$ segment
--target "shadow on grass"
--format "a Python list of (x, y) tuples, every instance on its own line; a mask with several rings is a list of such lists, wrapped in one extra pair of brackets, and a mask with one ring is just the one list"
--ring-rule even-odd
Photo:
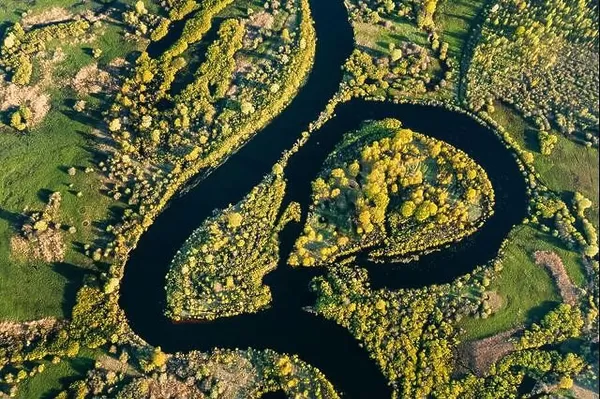
[(538, 130), (528, 125), (525, 129), (524, 134), (524, 138), (525, 144), (528, 150), (533, 151), (540, 154), (541, 149), (537, 135)]
[(76, 295), (79, 289), (83, 284), (85, 277), (92, 271), (64, 262), (59, 263), (55, 263), (52, 267), (54, 271), (62, 276), (67, 280), (67, 284), (65, 286), (63, 294), (62, 307), (63, 312), (67, 318), (71, 318), (72, 310), (76, 300)]
[(381, 50), (375, 49), (362, 45), (357, 45), (356, 47), (357, 49), (366, 53), (373, 57), (379, 58), (380, 57), (384, 55), (387, 55)]
[(62, 390), (66, 389), (69, 385), (82, 378), (86, 375), (88, 371), (94, 368), (94, 360), (90, 358), (82, 357), (75, 357), (77, 358), (65, 360), (73, 370), (74, 370), (75, 374), (58, 378), (58, 382), (62, 388), (60, 389), (52, 389), (45, 392), (41, 397), (41, 399), (51, 399), (56, 397), (60, 392)]
[(526, 316), (528, 321), (531, 323), (536, 323), (540, 321), (546, 314), (558, 306), (560, 302), (546, 300), (542, 302), (538, 305), (529, 309)]
[(99, 116), (100, 116), (99, 112), (77, 112), (71, 108), (74, 106), (74, 100), (70, 99), (65, 101), (65, 106), (70, 107), (61, 111), (61, 112), (70, 119), (92, 128), (99, 127), (103, 123)]
[(8, 222), (15, 230), (19, 229), (23, 215), (19, 213), (0, 208), (0, 219), (2, 219)]
[(54, 191), (44, 188), (38, 190), (37, 195), (38, 199), (44, 203), (45, 204), (47, 204), (49, 201), (50, 197), (54, 192)]

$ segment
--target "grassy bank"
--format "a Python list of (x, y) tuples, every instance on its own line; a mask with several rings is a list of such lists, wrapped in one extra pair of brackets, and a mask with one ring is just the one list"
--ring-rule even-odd
[(557, 250), (550, 236), (539, 232), (528, 226), (522, 226), (513, 231), (510, 236), (510, 242), (506, 249), (506, 255), (500, 276), (490, 284), (489, 290), (497, 292), (502, 299), (502, 306), (491, 316), (485, 319), (466, 318), (460, 321), (458, 326), (466, 330), (461, 338), (465, 340), (483, 338), (539, 319), (560, 300), (557, 290), (549, 274), (546, 269), (535, 264), (532, 255), (536, 250), (552, 250), (557, 252), (561, 257), (571, 277), (580, 282), (583, 277), (578, 265), (574, 261), (574, 253), (564, 250)]
[(480, 13), (486, 2), (485, 0), (460, 0), (450, 1), (446, 0), (441, 2), (436, 12), (436, 24), (441, 32), (442, 40), (448, 43), (448, 53), (460, 62), (462, 57), (462, 53), (465, 46)]
[(550, 155), (542, 155), (538, 144), (537, 131), (511, 108), (500, 104), (495, 104), (495, 112), (491, 115), (495, 120), (508, 130), (523, 148), (534, 153), (534, 165), (537, 171), (541, 176), (542, 182), (550, 189), (557, 192), (566, 200), (570, 202), (573, 192), (578, 191), (594, 202), (587, 215), (591, 222), (598, 228), (599, 206), (599, 189), (600, 181), (598, 173), (599, 166), (599, 154), (597, 148), (588, 148), (571, 140), (560, 133), (556, 133), (558, 140), (553, 151)]

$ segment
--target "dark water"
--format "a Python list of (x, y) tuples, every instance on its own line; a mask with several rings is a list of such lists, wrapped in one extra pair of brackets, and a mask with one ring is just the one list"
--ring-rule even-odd
[[(167, 352), (196, 350), (207, 351), (213, 348), (269, 348), (282, 353), (298, 354), (301, 359), (319, 368), (346, 398), (390, 398), (391, 391), (375, 363), (348, 331), (332, 322), (303, 311), (302, 306), (313, 304), (314, 298), (308, 289), (309, 280), (323, 271), (316, 268), (293, 270), (284, 263), (301, 228), (300, 224), (289, 225), (281, 234), (280, 267), (264, 278), (274, 294), (271, 309), (252, 315), (243, 315), (204, 323), (174, 324), (163, 315), (165, 303), (164, 281), (171, 259), (187, 238), (214, 210), (239, 201), (269, 172), (272, 166), (316, 117), (336, 91), (342, 76), (340, 67), (353, 49), (352, 30), (348, 23), (346, 10), (341, 0), (311, 0), (318, 40), (314, 67), (308, 81), (287, 109), (245, 146), (185, 194), (172, 200), (169, 206), (142, 237), (129, 259), (122, 282), (120, 303), (133, 330), (150, 344), (160, 346)], [(486, 170), (496, 193), (495, 214), (478, 233), (452, 247), (423, 257), (417, 263), (398, 265), (367, 264), (372, 284), (377, 287), (418, 287), (449, 282), (495, 256), (500, 244), (511, 228), (524, 217), (526, 209), (525, 184), (513, 158), (493, 133), (466, 116), (438, 108), (413, 105), (400, 105), (356, 100), (338, 107), (336, 117), (315, 133), (304, 147), (292, 157), (286, 170), (289, 183), (284, 206), (292, 200), (300, 202), (305, 210), (310, 198), (310, 182), (317, 174), (325, 158), (346, 131), (356, 129), (363, 120), (393, 117), (402, 120), (405, 126), (447, 142), (463, 150)]]

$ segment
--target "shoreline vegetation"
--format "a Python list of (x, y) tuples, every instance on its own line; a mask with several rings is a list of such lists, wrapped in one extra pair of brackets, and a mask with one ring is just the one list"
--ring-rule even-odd
[(404, 128), (399, 120), (388, 119), (363, 125), (359, 131), (348, 133), (326, 161), (320, 176), (313, 183), (313, 194), (307, 222), (302, 236), (297, 240), (289, 261), (291, 265), (318, 266), (332, 263), (340, 256), (349, 255), (366, 248), (376, 247), (369, 256), (376, 257), (402, 256), (414, 252), (423, 253), (445, 244), (457, 241), (475, 231), (492, 212), (494, 200), (492, 187), (483, 170), (460, 151), (444, 143)]
[[(484, 170), (455, 147), (401, 127), (401, 120), (371, 121), (345, 136), (316, 178), (305, 227), (288, 262), (296, 266), (327, 266), (325, 273), (310, 282), (317, 301), (309, 310), (348, 329), (378, 365), (398, 397), (516, 397), (522, 394), (569, 394), (573, 389), (598, 388), (597, 362), (598, 282), (598, 68), (597, 5), (554, 0), (539, 5), (529, 0), (461, 0), (454, 6), (437, 0), (347, 0), (356, 49), (343, 66), (344, 76), (337, 94), (258, 186), (235, 204), (215, 212), (189, 238), (173, 260), (166, 282), (167, 316), (177, 321), (206, 320), (258, 312), (270, 306), (271, 292), (261, 279), (278, 265), (279, 234), (288, 222), (298, 223), (305, 211), (296, 202), (280, 213), (286, 187), (285, 164), (335, 112), (337, 105), (355, 98), (434, 105), (467, 114), (494, 132), (516, 159), (528, 187), (529, 216), (506, 239), (496, 258), (449, 284), (402, 290), (373, 289), (355, 254), (370, 249), (369, 259), (406, 257), (459, 241), (476, 231), (493, 211), (494, 193)], [(4, 310), (10, 319), (65, 315), (65, 320), (0, 324), (0, 391), (12, 397), (27, 391), (63, 398), (96, 394), (139, 397), (158, 391), (192, 397), (259, 397), (266, 392), (282, 392), (291, 397), (340, 398), (325, 374), (293, 355), (260, 350), (168, 353), (143, 341), (131, 329), (119, 304), (119, 290), (128, 256), (170, 200), (196, 176), (206, 176), (248, 142), (292, 101), (311, 71), (318, 41), (308, 0), (167, 0), (161, 3), (128, 0), (93, 11), (67, 0), (45, 0), (26, 13), (14, 0), (6, 0), (20, 15), (0, 9), (5, 28), (0, 29), (0, 136), (0, 144), (6, 143), (6, 163), (0, 235), (16, 245), (0, 245), (1, 264), (11, 263), (6, 287), (19, 295), (19, 310)], [(473, 349), (485, 336), (498, 342), (503, 352), (474, 373), (455, 364), (457, 346)], [(96, 66), (98, 91), (51, 87), (55, 79), (74, 79), (92, 61)], [(18, 191), (29, 175), (13, 174), (26, 166), (24, 145), (31, 149), (33, 177), (22, 195)], [(72, 150), (48, 154), (46, 146), (59, 143), (61, 128)], [(52, 275), (70, 264), (84, 269), (57, 279)], [(48, 295), (48, 305), (32, 302), (39, 295)], [(9, 297), (1, 307), (12, 308)], [(129, 76), (121, 81), (110, 74)]]
[(206, 220), (203, 225), (190, 236), (173, 260), (166, 278), (167, 316), (177, 321), (188, 321), (193, 319), (206, 320), (246, 313), (254, 313), (266, 307), (271, 301), (270, 289), (262, 283), (263, 277), (276, 268), (279, 260), (279, 233), (289, 221), (299, 221), (300, 213), (298, 204), (292, 204), (279, 220), (277, 219), (285, 192), (286, 185), (281, 164), (276, 164), (273, 173), (268, 176), (239, 203), (216, 213), (213, 217)]

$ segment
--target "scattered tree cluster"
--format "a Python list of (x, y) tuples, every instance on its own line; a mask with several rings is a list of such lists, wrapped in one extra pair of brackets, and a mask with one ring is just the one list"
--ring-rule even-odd
[(428, 397), (444, 384), (449, 383), (452, 370), (453, 348), (458, 342), (454, 325), (459, 313), (473, 311), (478, 305), (478, 300), (470, 295), (470, 290), (483, 289), (480, 277), (467, 276), (456, 281), (450, 285), (429, 287), (416, 290), (391, 291), (386, 289), (376, 290), (369, 287), (367, 271), (354, 265), (340, 265), (329, 270), (328, 274), (313, 281), (313, 290), (317, 292), (316, 312), (349, 329), (352, 334), (363, 343), (373, 359), (375, 359), (394, 388), (395, 397)]
[(569, 248), (576, 249), (580, 249), (585, 256), (592, 258), (598, 254), (598, 237), (597, 232), (593, 224), (587, 218), (584, 211), (591, 205), (591, 201), (578, 192), (574, 194), (573, 205), (576, 217), (570, 210), (566, 203), (555, 194), (548, 191), (538, 193), (532, 198), (530, 207), (531, 215), (528, 221), (539, 225), (543, 232), (551, 232), (552, 235), (561, 239)]
[(158, 27), (168, 23), (169, 20), (158, 15), (153, 14), (148, 11), (143, 0), (138, 0), (135, 4), (127, 9), (122, 16), (124, 22), (128, 25), (130, 32), (125, 33), (128, 35), (132, 34), (137, 37), (142, 38), (149, 39), (150, 34), (151, 32), (156, 40), (159, 35), (158, 32)]
[(433, 19), (434, 14), (437, 7), (438, 0), (353, 0), (348, 2), (350, 11), (351, 17), (356, 20), (372, 23), (379, 23), (382, 18), (399, 17), (403, 17), (415, 22), (420, 29), (433, 30), (435, 26)]
[(200, 10), (187, 20), (182, 35), (157, 60), (144, 53), (138, 58), (132, 77), (125, 81), (107, 117), (108, 127), (121, 149), (101, 166), (114, 184), (110, 195), (117, 195), (130, 205), (125, 214), (122, 224), (115, 226), (113, 246), (120, 252), (133, 244), (180, 186), (200, 171), (217, 165), (241, 146), (287, 105), (304, 81), (312, 65), (315, 48), (315, 34), (307, 0), (286, 2), (285, 9), (270, 7), (260, 13), (271, 20), (270, 12), (278, 15), (279, 24), (258, 29), (252, 13), (248, 18), (224, 20), (220, 27), (217, 40), (209, 46), (206, 59), (193, 75), (193, 80), (180, 90), (175, 90), (173, 86), (186, 62), (183, 56), (188, 47), (198, 42), (210, 27), (211, 19), (229, 5), (229, 1), (203, 1)]
[(33, 58), (35, 54), (45, 50), (48, 43), (56, 39), (63, 40), (71, 40), (81, 38), (90, 31), (93, 27), (91, 23), (84, 19), (80, 19), (68, 22), (52, 24), (39, 28), (25, 31), (19, 23), (16, 23), (7, 30), (0, 48), (0, 68), (10, 73), (10, 79), (13, 83), (21, 85), (26, 85), (30, 83), (31, 78), (33, 71)]
[[(445, 85), (446, 80), (442, 79), (433, 80), (431, 72), (432, 59), (426, 48), (412, 44), (402, 44), (397, 47), (393, 46), (389, 56), (382, 58), (376, 58), (361, 50), (355, 50), (351, 56), (344, 65), (346, 75), (344, 83), (351, 96), (360, 97), (389, 96), (393, 98), (400, 97), (422, 96)], [(447, 71), (444, 75), (447, 79), (451, 76), (451, 72)]]
[(59, 321), (47, 319), (27, 323), (8, 328), (6, 324), (0, 327), (0, 393), (4, 392), (12, 397), (17, 396), (19, 384), (26, 379), (44, 371), (48, 363), (59, 363), (63, 357), (71, 358), (77, 356), (81, 347), (97, 348), (109, 341), (118, 342), (124, 334), (125, 322), (115, 296), (106, 295), (98, 288), (91, 284), (82, 286), (77, 295), (77, 303), (72, 312), (72, 321)]
[[(456, 60), (448, 55), (448, 43), (442, 40), (433, 18), (437, 6), (438, 0), (354, 0), (346, 2), (349, 12), (349, 17), (354, 26), (358, 47), (344, 67), (346, 75), (344, 90), (351, 96), (358, 96), (370, 98), (410, 99), (440, 97), (445, 98), (450, 95), (457, 76), (454, 72)], [(423, 36), (423, 43), (415, 43), (403, 37), (405, 26), (410, 26), (418, 36)], [(397, 37), (399, 41), (389, 41), (385, 50), (380, 48), (386, 44), (382, 40), (384, 31), (391, 38)], [(374, 31), (381, 31), (380, 36), (370, 37)]]
[(572, 384), (572, 378), (585, 370), (586, 366), (584, 359), (572, 353), (562, 354), (557, 351), (547, 351), (534, 349), (518, 351), (510, 354), (493, 365), (486, 376), (480, 377), (470, 374), (463, 378), (455, 380), (440, 389), (434, 397), (445, 398), (491, 399), (496, 398), (519, 398), (532, 392), (523, 392), (519, 390), (527, 377), (536, 384), (559, 384), (561, 388), (570, 388)]
[(553, 310), (546, 314), (539, 324), (535, 323), (529, 328), (517, 342), (517, 348), (524, 349), (538, 348), (543, 346), (562, 342), (572, 338), (576, 338), (580, 336), (584, 323), (581, 312), (578, 308), (563, 303)]
[(598, 143), (599, 100), (598, 43), (598, 5), (594, 2), (557, 0), (542, 2), (523, 0), (500, 0), (491, 8), (484, 24), (479, 43), (475, 49), (467, 77), (467, 97), (471, 108), (477, 111), (488, 108), (497, 100), (512, 105), (544, 132), (540, 134), (543, 154), (551, 150), (548, 133), (553, 127), (565, 134), (575, 134), (579, 140), (585, 140), (589, 145)]
[(456, 241), (474, 232), (492, 212), (494, 200), (493, 189), (483, 169), (462, 152), (447, 144), (401, 127), (401, 122), (391, 119), (366, 124), (358, 131), (349, 133), (328, 158), (320, 175), (313, 183), (313, 200), (304, 233), (297, 241), (289, 260), (291, 264), (307, 266), (329, 264), (338, 256), (355, 252), (359, 249), (377, 246), (373, 256), (404, 255), (426, 251), (447, 243)]
[(81, 398), (92, 396), (113, 397), (119, 399), (141, 398), (159, 396), (163, 398), (212, 398), (227, 399), (242, 398), (257, 399), (267, 392), (282, 391), (290, 398), (340, 399), (333, 387), (319, 370), (305, 363), (297, 357), (277, 353), (271, 350), (258, 351), (254, 350), (215, 350), (210, 353), (192, 352), (167, 355), (160, 348), (134, 347), (122, 350), (118, 358), (110, 356), (109, 360), (99, 361), (84, 379), (71, 383), (68, 388), (57, 396), (58, 399)]
[(62, 198), (60, 192), (54, 192), (50, 196), (42, 211), (29, 212), (21, 228), (20, 236), (13, 239), (12, 246), (16, 255), (24, 255), (32, 259), (42, 259), (48, 262), (58, 262), (64, 260), (65, 250), (65, 246), (63, 240), (63, 228), (68, 227), (61, 224), (60, 217), (60, 209)]
[(239, 203), (219, 212), (205, 221), (203, 225), (190, 236), (173, 260), (166, 282), (167, 300), (167, 315), (175, 320), (198, 319), (208, 320), (226, 316), (255, 312), (267, 306), (271, 300), (270, 289), (261, 282), (264, 275), (276, 268), (279, 258), (279, 246), (278, 233), (283, 226), (276, 222), (285, 191), (285, 182), (282, 175), (273, 174), (269, 175)]

